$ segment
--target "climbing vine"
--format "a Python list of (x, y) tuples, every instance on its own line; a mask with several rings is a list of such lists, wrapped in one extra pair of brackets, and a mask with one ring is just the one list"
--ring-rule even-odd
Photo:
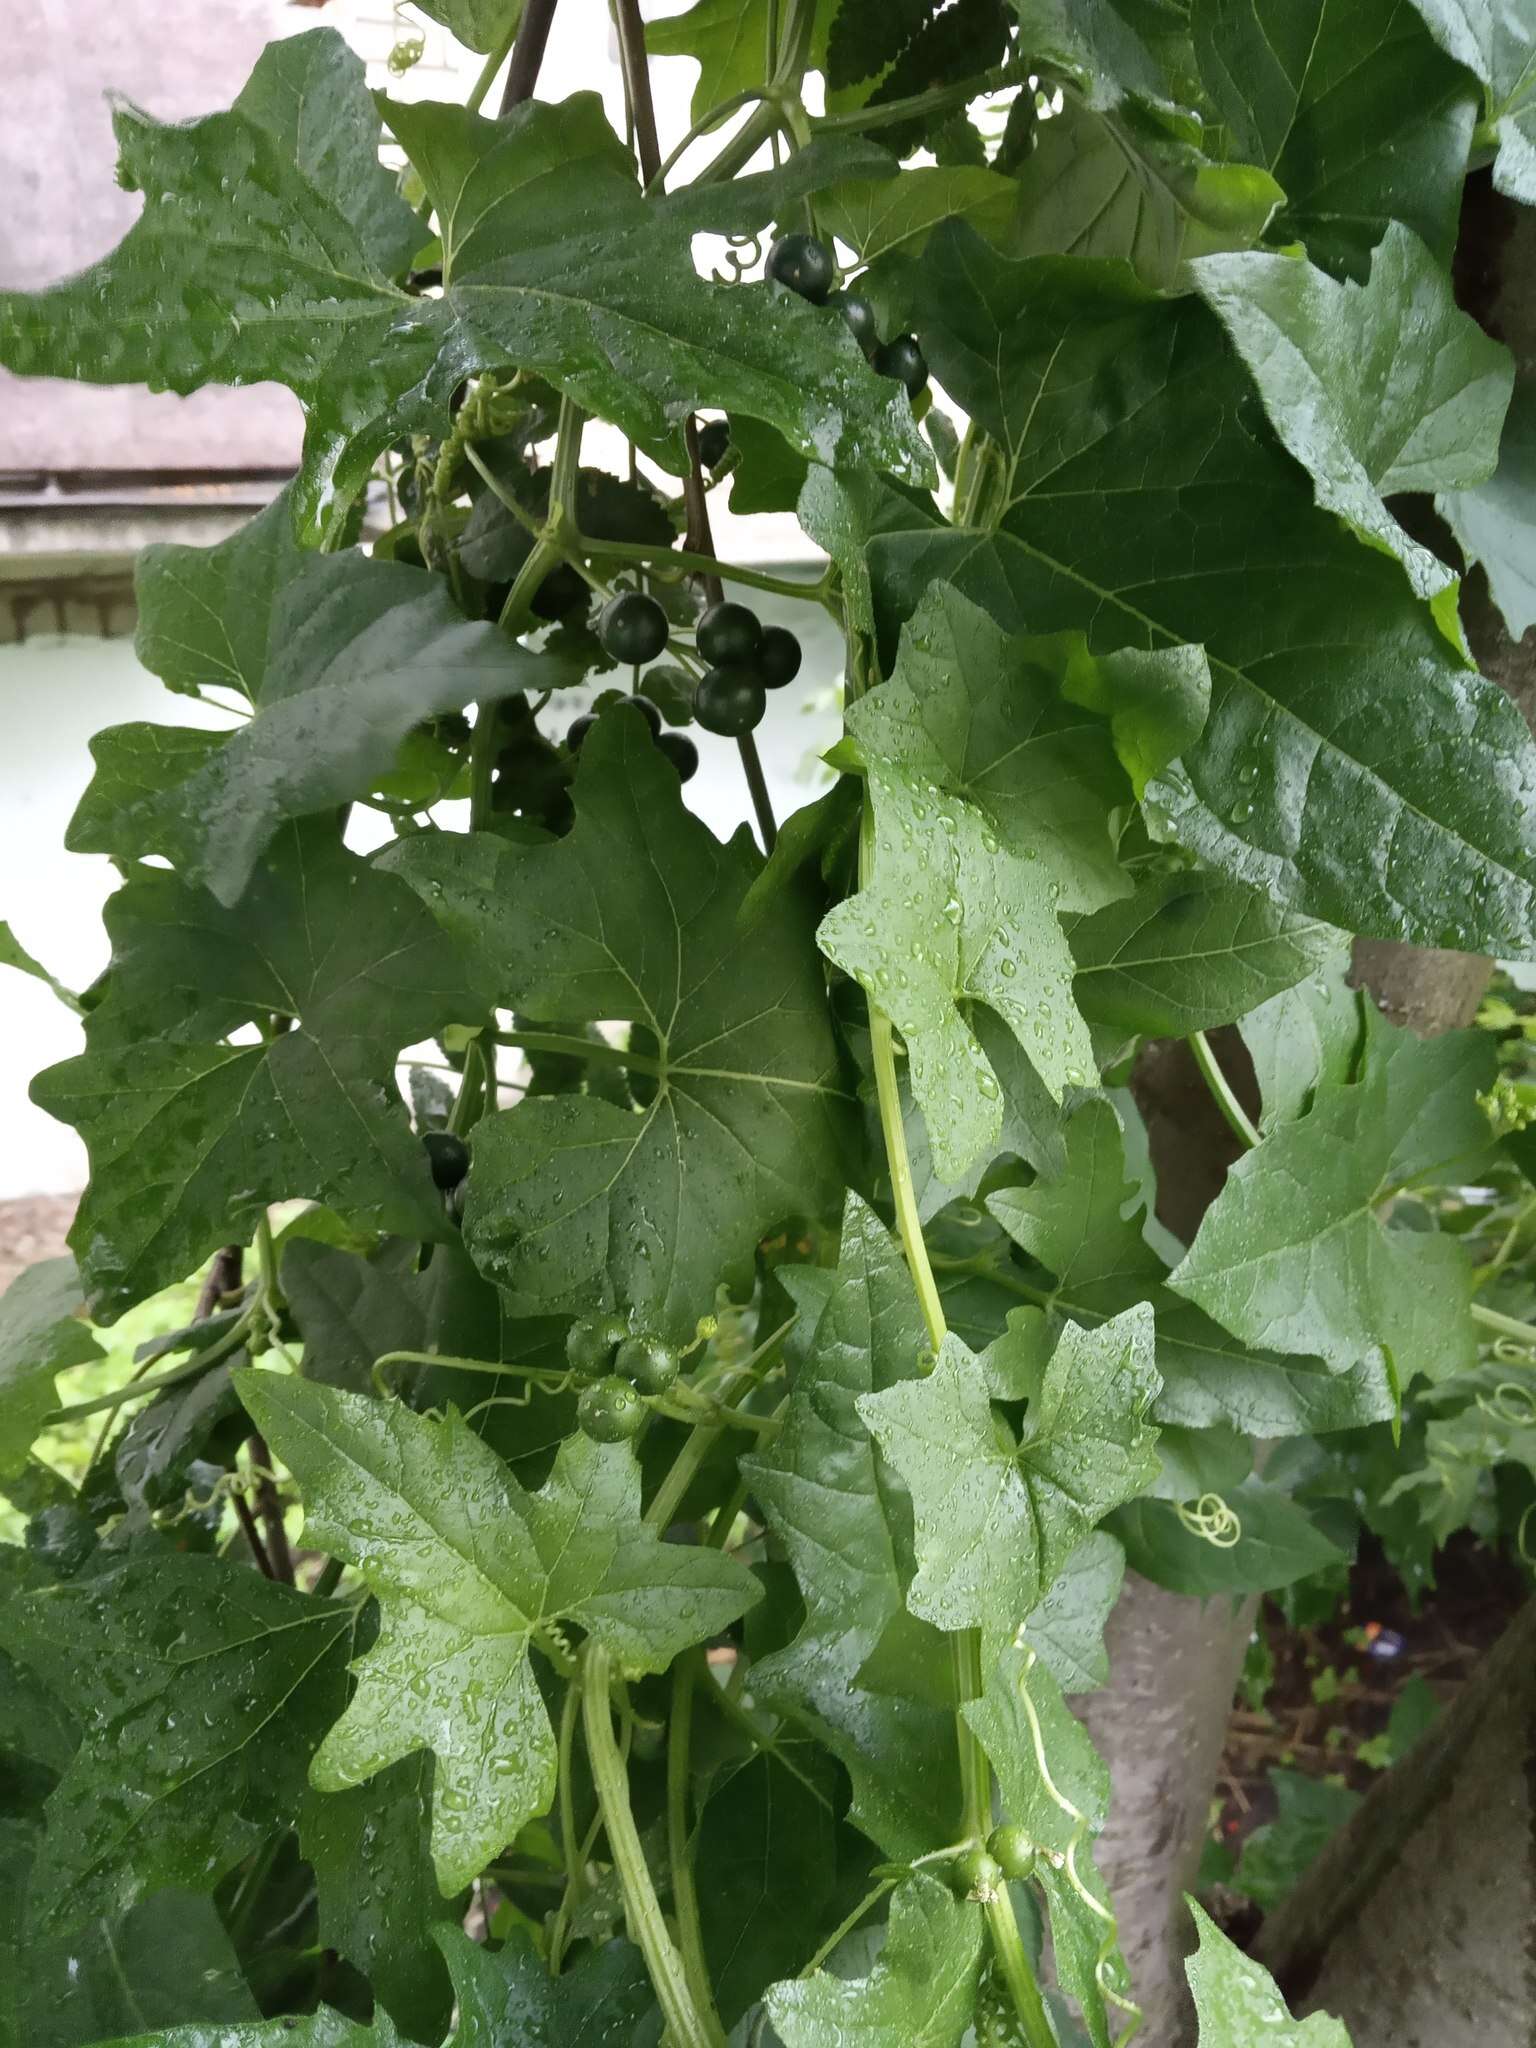
[[(303, 462), (268, 509), (212, 547), (152, 546), (137, 566), (140, 659), (203, 716), (102, 731), (68, 844), (116, 863), (106, 972), (76, 995), (84, 1046), (33, 1087), (90, 1152), (71, 1256), (32, 1268), (0, 1301), (0, 1479), (21, 1539), (0, 1552), (0, 2042), (657, 2042), (680, 2048), (1125, 2041), (1140, 2014), (1094, 1851), (1113, 1786), (1067, 1699), (1109, 1678), (1103, 1635), (1127, 1569), (1191, 1597), (1272, 1591), (1343, 1561), (1341, 1523), (1306, 1486), (1321, 1461), (1391, 1471), (1440, 1530), (1474, 1513), (1456, 1466), (1535, 1465), (1525, 1042), (1513, 1002), (1436, 1041), (1396, 1027), (1348, 977), (1350, 936), (1536, 957), (1536, 747), (1464, 642), (1459, 579), (1478, 563), (1516, 636), (1527, 621), (1527, 397), (1508, 351), (1456, 303), (1450, 267), (1468, 172), (1532, 200), (1523, 100), (1536, 26), (1378, 0), (1071, 8), (1046, 0), (708, 0), (656, 22), (614, 0), (624, 132), (592, 93), (536, 98), (552, 0), (421, 0), (485, 61), (469, 107), (373, 92), (340, 36), (318, 27), (271, 45), (230, 108), (182, 125), (119, 109), (120, 176), (143, 206), (121, 244), (81, 277), (0, 299), (0, 365), (167, 391), (278, 380), (305, 408)], [(1231, 1136), (1230, 1170), (1187, 1244), (1165, 1226), (1136, 1077), (1149, 1042), (1182, 1040)], [(1204, 1919), (1190, 1977), (1206, 2048), (1295, 2039), (1272, 1986)], [(771, 708), (841, 686), (842, 727), (813, 800), (778, 818), (756, 739)], [(712, 518), (795, 512), (821, 567), (783, 574), (718, 553)], [(193, 1275), (197, 1312), (87, 1395), (69, 1379)], [(699, 69), (688, 133), (659, 136), (648, 67), (685, 56)], [(722, 840), (690, 804), (704, 785), (750, 822)], [(48, 977), (5, 931), (4, 963)]]

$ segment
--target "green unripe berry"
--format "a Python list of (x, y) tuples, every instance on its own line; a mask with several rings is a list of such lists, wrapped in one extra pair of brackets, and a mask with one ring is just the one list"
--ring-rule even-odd
[(952, 1877), (955, 1888), (962, 1896), (984, 1903), (997, 1896), (1005, 1883), (1005, 1874), (999, 1863), (983, 1848), (974, 1848), (958, 1858), (952, 1868)]
[(645, 1403), (630, 1383), (610, 1374), (583, 1389), (577, 1404), (577, 1419), (582, 1432), (598, 1443), (616, 1443), (631, 1440), (641, 1427), (646, 1415)]
[(614, 1372), (630, 1382), (644, 1395), (664, 1394), (678, 1379), (679, 1361), (675, 1348), (659, 1337), (641, 1334), (628, 1337), (618, 1348), (614, 1361)]
[(577, 1320), (569, 1330), (566, 1341), (566, 1355), (571, 1368), (582, 1378), (594, 1379), (610, 1371), (615, 1351), (628, 1335), (627, 1325), (622, 1317), (611, 1313)]
[(1014, 1823), (1005, 1823), (994, 1829), (987, 1842), (987, 1851), (1000, 1867), (1007, 1878), (1013, 1880), (1026, 1880), (1034, 1874), (1039, 1847), (1023, 1827)]

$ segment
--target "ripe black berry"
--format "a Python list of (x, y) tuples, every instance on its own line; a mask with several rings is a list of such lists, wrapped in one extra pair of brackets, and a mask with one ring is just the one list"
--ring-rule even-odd
[(762, 719), (767, 705), (763, 685), (754, 671), (746, 666), (713, 667), (698, 684), (695, 695), (695, 717), (706, 730), (724, 737), (740, 738), (750, 733)]
[(696, 631), (696, 642), (699, 654), (706, 661), (715, 665), (747, 662), (756, 655), (762, 638), (762, 628), (756, 614), (742, 604), (724, 601), (710, 606), (699, 619)]
[(799, 672), (802, 661), (802, 649), (797, 637), (788, 629), (781, 626), (772, 626), (764, 630), (754, 663), (765, 688), (774, 689), (783, 687), (793, 680)]
[(429, 1166), (435, 1185), (445, 1192), (452, 1190), (463, 1180), (469, 1168), (470, 1156), (468, 1148), (460, 1136), (445, 1130), (430, 1130), (422, 1134), (422, 1142), (427, 1154)]
[(699, 764), (698, 750), (692, 740), (684, 734), (668, 731), (661, 734), (656, 743), (659, 750), (675, 767), (682, 782), (688, 782), (696, 772)]
[(606, 651), (617, 661), (628, 664), (643, 664), (656, 658), (667, 644), (668, 625), (665, 613), (654, 598), (639, 592), (625, 592), (611, 599), (605, 606), (599, 619), (599, 635)]
[(596, 714), (589, 712), (576, 718), (567, 731), (565, 743), (568, 749), (573, 753), (579, 752), (586, 738), (596, 723)]
[(731, 440), (729, 424), (725, 419), (712, 419), (703, 423), (698, 431), (697, 445), (700, 462), (706, 468), (712, 470), (723, 460), (729, 449)]
[(830, 292), (835, 275), (835, 265), (831, 254), (822, 242), (803, 232), (793, 232), (778, 237), (770, 247), (765, 267), (767, 276), (813, 303), (823, 303)]
[(879, 374), (903, 382), (910, 398), (915, 399), (927, 382), (929, 372), (925, 357), (915, 337), (908, 335), (894, 338), (879, 347), (873, 356), (873, 366)]
[(868, 356), (878, 346), (878, 332), (875, 312), (868, 299), (856, 292), (840, 291), (831, 294), (826, 304), (837, 309), (857, 342)]

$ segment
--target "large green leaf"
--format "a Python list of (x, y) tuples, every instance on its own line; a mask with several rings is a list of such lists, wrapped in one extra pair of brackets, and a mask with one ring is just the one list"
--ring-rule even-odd
[(1304, 1508), (1279, 1488), (1253, 1475), (1236, 1486), (1223, 1489), (1221, 1498), (1235, 1520), (1218, 1542), (1186, 1524), (1169, 1502), (1145, 1498), (1116, 1511), (1111, 1525), (1126, 1554), (1127, 1564), (1142, 1576), (1174, 1592), (1203, 1599), (1225, 1594), (1237, 1598), (1253, 1593), (1276, 1590), (1345, 1563), (1348, 1555), (1323, 1532)]
[(947, 1630), (1017, 1621), (1036, 1607), (1068, 1556), (1110, 1509), (1139, 1492), (1156, 1475), (1155, 1432), (1145, 1418), (1161, 1383), (1152, 1361), (1152, 1312), (1142, 1305), (1094, 1332), (1072, 1323), (1064, 1328), (1017, 1441), (992, 1408), (976, 1356), (952, 1336), (946, 1339), (928, 1376), (860, 1397), (857, 1406), (886, 1456), (912, 1491), (918, 1570), (907, 1595), (912, 1612)]
[(1383, 501), (1391, 494), (1456, 489), (1482, 484), (1496, 469), (1500, 431), (1513, 385), (1513, 358), (1456, 305), (1449, 276), (1412, 231), (1393, 221), (1373, 255), (1366, 283), (1339, 282), (1300, 258), (1255, 252), (1207, 257), (1192, 267), (1196, 287), (1221, 321), (1253, 374), (1275, 433), (1313, 478), (1318, 504), (1345, 520), (1360, 536), (1402, 560), (1417, 595), (1452, 593), (1437, 612), (1455, 634), (1454, 576), (1435, 554), (1405, 532)]
[(387, 856), (453, 934), (477, 954), (501, 1001), (528, 1014), (577, 1022), (626, 1019), (658, 1084), (645, 1107), (631, 1111), (587, 1093), (532, 1099), (477, 1126), (464, 1229), (473, 1257), (522, 1315), (622, 1305), (642, 1324), (689, 1339), (721, 1281), (746, 1282), (756, 1240), (775, 1223), (829, 1209), (842, 1183), (836, 1138), (844, 1106), (818, 962), (805, 915), (788, 896), (773, 917), (744, 932), (737, 913), (761, 865), (743, 833), (723, 847), (683, 805), (676, 776), (637, 716), (612, 714), (601, 720), (581, 751), (574, 829), (558, 843), (530, 847), (487, 835), (416, 837)]
[(1189, 872), (1148, 877), (1133, 895), (1071, 925), (1068, 937), (1077, 967), (1073, 996), (1088, 1021), (1155, 1035), (1182, 1035), (1229, 1020), (1310, 975), (1338, 942), (1332, 927), (1294, 915), (1254, 891), (1207, 874)]
[(308, 1755), (343, 1703), (355, 1613), (350, 1604), (316, 1600), (233, 1564), (162, 1553), (95, 1575), (20, 1595), (0, 1607), (0, 1644), (71, 1703), (83, 1729), (81, 1747), (47, 1802), (47, 1829), (32, 1881), (32, 1912), (45, 1927), (124, 1910), (162, 1885), (206, 1890), (298, 1807)]
[(1034, 146), (1017, 171), (1018, 206), (1008, 246), (1017, 255), (1059, 254), (1128, 261), (1142, 281), (1161, 290), (1175, 286), (1185, 260), (1220, 250), (1247, 247), (1257, 240), (1285, 194), (1268, 172), (1249, 164), (1213, 162), (1196, 147), (1129, 109), (1097, 114), (1073, 98), (1056, 115), (1038, 124)]
[(1168, 1292), (1166, 1264), (1144, 1237), (1144, 1218), (1137, 1214), (1137, 1189), (1129, 1183), (1120, 1128), (1108, 1102), (1093, 1102), (1080, 1109), (1067, 1126), (1065, 1170), (1031, 1185), (993, 1194), (987, 1207), (1016, 1243), (1047, 1271), (1039, 1296), (1049, 1321), (1063, 1316), (1092, 1327), (1144, 1300), (1154, 1308), (1158, 1365), (1164, 1384), (1152, 1411), (1161, 1423), (1201, 1429), (1223, 1420), (1256, 1437), (1279, 1437), (1352, 1427), (1390, 1417), (1395, 1406), (1381, 1361), (1360, 1360), (1343, 1372), (1330, 1372), (1317, 1363), (1285, 1360), (1236, 1341), (1198, 1308)]
[(1199, 1949), (1185, 1964), (1199, 2022), (1199, 2048), (1350, 2048), (1349, 2035), (1340, 2021), (1319, 2013), (1298, 2022), (1291, 2020), (1273, 1978), (1216, 1927), (1200, 1906), (1192, 1899), (1188, 1901), (1199, 1935)]
[(1536, 621), (1536, 445), (1536, 387), (1523, 380), (1516, 385), (1500, 441), (1497, 467), (1491, 478), (1472, 489), (1442, 492), (1435, 505), (1450, 525), (1469, 563), (1483, 566), (1493, 598), (1513, 639), (1521, 639)]
[(897, 177), (878, 180), (851, 180), (833, 185), (817, 202), (818, 225), (846, 242), (868, 266), (894, 251), (917, 254), (934, 228), (943, 220), (963, 217), (985, 232), (1003, 231), (1015, 214), (1019, 197), (1014, 179), (987, 167), (975, 165), (909, 167)]
[[(682, 13), (646, 22), (647, 49), (652, 56), (692, 57), (700, 64), (691, 104), (691, 117), (697, 120), (737, 93), (761, 86), (771, 67), (766, 41), (773, 16), (771, 0), (698, 0)], [(827, 30), (832, 9), (820, 4), (812, 34), (810, 60), (814, 69), (824, 62)]]
[(958, 225), (937, 233), (921, 263), (919, 330), (938, 377), (1001, 446), (1006, 483), (995, 529), (949, 530), (913, 508), (868, 539), (868, 562), (888, 628), (912, 613), (935, 578), (949, 578), (1010, 630), (1085, 632), (1092, 652), (1204, 645), (1213, 693), (1203, 733), (1147, 792), (1166, 830), (1214, 865), (1287, 905), (1347, 928), (1423, 943), (1527, 954), (1536, 913), (1536, 747), (1507, 697), (1465, 667), (1393, 562), (1361, 546), (1315, 505), (1309, 481), (1258, 420), (1246, 373), (1210, 312), (1195, 301), (1153, 302), (1111, 267), (1058, 259), (1006, 260)]
[(1020, 50), (1023, 55), (1071, 81), (1087, 106), (1098, 111), (1118, 106), (1130, 96), (1166, 106), (1169, 86), (1151, 50), (1131, 23), (1132, 9), (1113, 0), (1008, 0), (1018, 22)]
[[(241, 690), (256, 713), (221, 742), (152, 725), (111, 728), (92, 741), (98, 767), (66, 840), (75, 851), (105, 852), (122, 861), (158, 852), (227, 906), (237, 901), (270, 837), (284, 820), (333, 808), (373, 790), (395, 764), (397, 746), (423, 719), (476, 702), (491, 703), (530, 684), (546, 689), (581, 680), (573, 660), (532, 655), (492, 625), (467, 621), (439, 576), (353, 550), (317, 555), (296, 547), (287, 492), (250, 525), (211, 549), (166, 544), (147, 550), (136, 565), (140, 657), (177, 689), (221, 685)], [(134, 791), (124, 760), (173, 749), (185, 757), (185, 774), (155, 775)]]
[(1491, 1134), (1477, 1095), (1491, 1084), (1496, 1061), (1486, 1034), (1467, 1031), (1424, 1042), (1376, 1022), (1357, 1082), (1319, 1082), (1307, 1114), (1276, 1131), (1238, 1161), (1169, 1285), (1247, 1342), (1285, 1352), (1313, 1353), (1340, 1372), (1364, 1359), (1381, 1361), (1400, 1390), (1419, 1374), (1435, 1381), (1475, 1363), (1471, 1265), (1456, 1241), (1434, 1231), (1393, 1229), (1382, 1215), (1392, 1196), (1411, 1186), (1443, 1184), (1486, 1152)]
[[(106, 906), (113, 953), (106, 994), (87, 1022), (87, 1052), (38, 1076), (33, 1099), (82, 1132), (91, 1155), (92, 1177), (71, 1233), (95, 1315), (101, 1321), (187, 1273), (223, 1242), (246, 1240), (267, 1203), (303, 1195), (324, 1201), (357, 1223), (430, 1239), (447, 1234), (442, 1206), (393, 1084), (397, 1051), (482, 1010), (453, 948), (408, 890), (340, 847), (329, 823), (283, 828), (234, 911), (167, 871), (140, 869)], [(252, 1023), (267, 1035), (249, 1043)]]
[(1263, 0), (1194, 0), (1189, 15), (1195, 53), (1207, 91), (1221, 118), (1230, 155), (1270, 170), (1288, 197), (1272, 229), (1277, 238), (1300, 238), (1323, 266), (1361, 276), (1370, 250), (1393, 218), (1412, 228), (1446, 264), (1456, 239), (1460, 191), (1478, 108), (1473, 81), (1439, 53), (1410, 0), (1290, 0), (1280, 7)]
[[(410, 431), (444, 428), (451, 394), (469, 371), (517, 365), (540, 372), (677, 469), (684, 460), (681, 420), (697, 406), (720, 406), (767, 419), (805, 452), (829, 459), (840, 445), (918, 475), (930, 467), (900, 388), (875, 376), (841, 323), (781, 291), (707, 284), (694, 270), (689, 237), (726, 207), (774, 212), (773, 181), (701, 198), (698, 211), (642, 201), (630, 159), (589, 94), (552, 106), (529, 102), (499, 124), (447, 105), (390, 106), (390, 117), (440, 212), (452, 287), (440, 297), (415, 297), (394, 283), (423, 234), (376, 162), (378, 119), (357, 61), (333, 32), (320, 29), (273, 46), (230, 111), (186, 124), (160, 124), (127, 109), (116, 116), (123, 180), (146, 193), (145, 210), (118, 248), (80, 276), (37, 294), (0, 293), (0, 361), (13, 370), (191, 391), (206, 383), (287, 382), (308, 413), (304, 467), (294, 503), (302, 532), (335, 538), (381, 449)], [(569, 251), (577, 240), (585, 251), (580, 292), (573, 291)], [(467, 243), (457, 231), (469, 214), (477, 224)]]
[(307, 1790), (298, 1814), (299, 1844), (316, 1877), (320, 1940), (366, 1976), (378, 2001), (405, 2034), (419, 2041), (436, 2041), (445, 2032), (451, 2001), (449, 1979), (433, 1935), (456, 1915), (437, 1887), (429, 1852), (432, 1758), (420, 1754), (404, 1759), (365, 1784), (338, 1791)]
[(530, 1495), (454, 1411), (438, 1421), (387, 1403), (250, 1370), (236, 1377), (241, 1395), (266, 1440), (300, 1482), (310, 1541), (356, 1566), (381, 1602), (380, 1639), (358, 1664), (357, 1692), (315, 1757), (311, 1778), (318, 1790), (346, 1789), (423, 1747), (436, 1754), (431, 1849), (441, 1888), (449, 1896), (476, 1876), (527, 1820), (547, 1810), (555, 1787), (555, 1742), (528, 1653), (534, 1643), (554, 1644), (562, 1621), (579, 1625), (635, 1670), (662, 1670), (681, 1649), (722, 1629), (758, 1596), (747, 1568), (716, 1551), (664, 1544), (639, 1516), (641, 1478), (632, 1450), (576, 1436), (565, 1441), (546, 1486)]
[(23, 1469), (32, 1443), (57, 1402), (54, 1377), (58, 1372), (102, 1356), (101, 1349), (83, 1320), (84, 1296), (74, 1259), (62, 1256), (37, 1263), (18, 1274), (0, 1298), (0, 1476), (11, 1476)]
[(770, 2019), (785, 2048), (890, 2048), (957, 2048), (972, 2021), (983, 1946), (983, 1919), (976, 1907), (960, 1900), (938, 1879), (920, 1871), (901, 1884), (893, 1895), (887, 1937), (869, 1977), (847, 1981), (824, 1970), (772, 1986), (764, 1999)]
[(26, 1889), (41, 1834), (22, 1821), (0, 1819), (0, 2048), (81, 2048), (121, 2035), (125, 2028), (196, 2019), (212, 2032), (257, 2019), (258, 2007), (241, 1973), (232, 1944), (212, 1900), (189, 1891), (159, 1890), (124, 1914), (89, 1918), (72, 1934), (40, 1935), (25, 1922)]
[(927, 1345), (905, 1262), (871, 1210), (849, 1194), (836, 1273), (810, 1266), (785, 1266), (778, 1273), (801, 1318), (792, 1340), (795, 1374), (779, 1432), (767, 1449), (741, 1463), (768, 1523), (788, 1554), (805, 1600), (805, 1621), (791, 1644), (752, 1666), (751, 1690), (762, 1703), (807, 1721), (848, 1770), (854, 1791), (850, 1816), (890, 1857), (922, 1854), (944, 1839), (957, 1797), (951, 1717), (917, 1701), (871, 1690), (859, 1682), (860, 1670), (903, 1609), (903, 1593), (912, 1568), (910, 1506), (856, 1410), (856, 1399), (916, 1375)]
[(1092, 1862), (1091, 1844), (1104, 1825), (1109, 1803), (1110, 1775), (1046, 1666), (1024, 1640), (1005, 1641), (989, 1652), (983, 1667), (983, 1692), (962, 1710), (996, 1771), (1004, 1814), (1041, 1847), (1036, 1873), (1048, 1912), (1058, 1983), (1079, 2004), (1092, 2048), (1110, 2048), (1111, 2033), (1103, 1986), (1126, 1998), (1129, 1978), (1118, 1945), (1109, 1898)]
[(1096, 906), (1125, 888), (1108, 835), (1110, 806), (1128, 794), (1105, 725), (1064, 705), (1053, 672), (1064, 650), (1008, 640), (976, 606), (941, 584), (929, 592), (905, 629), (891, 681), (849, 707), (846, 727), (868, 776), (875, 832), (865, 888), (827, 914), (818, 934), (824, 952), (868, 989), (901, 1030), (937, 1173), (952, 1183), (995, 1147), (1003, 1117), (1000, 1082), (968, 1021), (972, 1006), (986, 1006), (1008, 1025), (1053, 1097), (1093, 1072), (1092, 1044), (1071, 998), (1071, 959), (1055, 911)]
[(418, 10), (444, 25), (460, 41), (477, 52), (486, 54), (505, 45), (505, 40), (521, 19), (525, 0), (417, 0)]
[(1536, 20), (1519, 0), (1414, 0), (1418, 11), (1437, 43), (1481, 82), (1485, 90), (1483, 121), (1498, 146), (1492, 173), (1497, 189), (1526, 204), (1536, 202)]

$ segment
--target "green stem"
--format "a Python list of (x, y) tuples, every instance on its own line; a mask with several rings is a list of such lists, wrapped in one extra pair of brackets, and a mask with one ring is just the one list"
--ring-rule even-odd
[(996, 1960), (1009, 1992), (1028, 2048), (1057, 2048), (1057, 2037), (1047, 2015), (1036, 1978), (1024, 1949), (1010, 1893), (1004, 1885), (986, 1903), (985, 1910)]
[(781, 125), (781, 112), (776, 99), (764, 98), (737, 132), (718, 154), (692, 182), (697, 186), (707, 186), (731, 180)]
[(312, 1589), (312, 1597), (319, 1599), (328, 1599), (333, 1595), (344, 1573), (345, 1563), (341, 1558), (332, 1557), (327, 1560)]
[(480, 1042), (478, 1038), (469, 1041), (465, 1051), (464, 1065), (458, 1092), (447, 1127), (454, 1135), (462, 1137), (471, 1129), (484, 1112), (488, 1090), (489, 1066)]
[(1487, 1328), (1536, 1350), (1536, 1326), (1523, 1322), (1473, 1301), (1470, 1311), (1473, 1319)]
[[(669, 1527), (687, 1490), (711, 1449), (723, 1434), (725, 1424), (713, 1421), (702, 1421), (693, 1428), (642, 1517), (649, 1526), (663, 1531)], [(757, 1365), (783, 1338), (792, 1324), (792, 1318), (773, 1332), (747, 1359), (724, 1375), (718, 1395), (712, 1398), (723, 1408), (726, 1398), (751, 1377)]]
[(829, 578), (824, 574), (815, 580), (791, 579), (724, 562), (709, 554), (653, 544), (618, 542), (578, 535), (581, 549), (605, 559), (628, 560), (651, 565), (675, 565), (685, 573), (714, 574), (724, 579), (773, 594), (815, 602), (825, 602)]
[(582, 1711), (589, 1761), (612, 1860), (622, 1888), (630, 1934), (643, 1954), (674, 2048), (724, 2048), (724, 2031), (713, 2011), (696, 2005), (683, 1963), (667, 1928), (644, 1855), (630, 1803), (627, 1773), (614, 1736), (609, 1699), (611, 1668), (609, 1651), (591, 1638), (582, 1652), (584, 1666)]
[(266, 1310), (273, 1316), (281, 1311), (285, 1304), (278, 1277), (278, 1263), (270, 1217), (264, 1210), (256, 1224), (255, 1243), (261, 1280), (260, 1293)]
[(665, 1078), (666, 1068), (660, 1061), (608, 1043), (553, 1031), (514, 1030), (491, 1033), (495, 1043), (522, 1050), (558, 1053), (597, 1063), (617, 1065), (661, 1079)]
[(1222, 1070), (1204, 1032), (1196, 1031), (1189, 1034), (1187, 1040), (1201, 1074), (1221, 1114), (1235, 1135), (1248, 1150), (1261, 1144), (1260, 1134), (1252, 1123)]
[(708, 111), (696, 121), (664, 160), (646, 186), (646, 196), (659, 193), (667, 176), (690, 146), (748, 104), (763, 100), (766, 96), (764, 88), (746, 88)]
[(1028, 81), (1029, 68), (1005, 64), (993, 68), (968, 80), (932, 88), (904, 98), (865, 106), (812, 119), (815, 134), (855, 131), (896, 124), (923, 115), (965, 105), (971, 100)]
[(255, 1319), (256, 1303), (240, 1319), (224, 1337), (184, 1365), (161, 1374), (135, 1380), (127, 1385), (89, 1400), (62, 1406), (47, 1417), (45, 1427), (51, 1428), (61, 1423), (108, 1410), (159, 1392), (205, 1373), (244, 1341)]
[(511, 13), (511, 25), (488, 55), (465, 102), (466, 110), (477, 113), (487, 97), (494, 81), (511, 50), (516, 36), (521, 10), (515, 8)]
[(875, 1886), (851, 1911), (820, 1946), (798, 1974), (803, 1979), (813, 1974), (846, 1936), (850, 1934), (898, 1881), (895, 1877), (883, 1877)]
[(551, 1929), (549, 1957), (551, 1973), (558, 1975), (569, 1936), (569, 1922), (585, 1888), (585, 1855), (577, 1831), (574, 1798), (573, 1762), (576, 1726), (580, 1716), (583, 1677), (580, 1670), (567, 1684), (562, 1710), (558, 1740), (557, 1769), (558, 1807), (562, 1855), (566, 1875), (565, 1890)]
[(679, 1658), (673, 1668), (667, 1756), (667, 1837), (674, 1910), (683, 1965), (695, 2003), (705, 2011), (711, 2002), (709, 1969), (705, 1955), (689, 1841), (689, 1797), (691, 1742), (698, 1655), (692, 1652)]

